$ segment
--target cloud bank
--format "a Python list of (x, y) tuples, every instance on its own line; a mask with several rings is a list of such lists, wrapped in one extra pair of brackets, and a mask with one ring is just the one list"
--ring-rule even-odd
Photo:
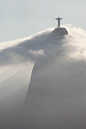
[[(25, 75), (28, 71), (27, 72), (29, 65), (30, 61), (34, 66), (31, 77), (29, 88), (27, 93), (25, 102), (18, 97), (20, 92), (17, 89), (13, 98), (11, 94), (8, 98), (8, 101), (9, 113), (6, 108), (1, 114), (2, 116), (4, 114), (3, 118), (4, 119), (0, 118), (1, 120), (0, 124), (1, 128), (15, 128), (17, 129), (22, 128), (20, 129), (28, 128), (32, 129), (36, 128), (47, 129), (47, 128), (54, 129), (58, 128), (60, 129), (64, 128), (65, 129), (77, 129), (75, 128), (81, 129), (85, 129), (86, 127), (85, 123), (86, 121), (86, 117), (85, 113), (86, 109), (86, 94), (85, 96), (86, 86), (86, 33), (83, 29), (74, 27), (70, 25), (66, 25), (67, 31), (68, 29), (69, 35), (67, 36), (52, 36), (52, 33), (53, 29), (49, 29), (45, 31), (39, 33), (33, 36), (24, 39), (0, 44), (0, 68), (2, 69), (1, 74), (2, 76), (2, 73), (4, 77), (4, 72), (8, 69), (16, 67), (21, 74)], [(2, 99), (1, 103), (5, 102), (6, 103), (1, 106), (5, 108), (7, 99), (4, 100)], [(27, 69), (25, 73), (23, 71), (22, 73), (22, 68)], [(23, 85), (21, 90), (22, 92), (24, 89), (24, 85)], [(14, 98), (18, 98), (20, 99), (18, 101)], [(18, 96), (16, 97), (15, 96), (18, 92)], [(10, 102), (15, 102), (15, 106), (13, 103)], [(20, 76), (18, 73), (17, 77)], [(8, 116), (10, 118), (7, 120)], [(11, 78), (14, 79), (14, 76)], [(10, 97), (12, 98), (10, 101)], [(21, 85), (21, 83), (18, 84)]]

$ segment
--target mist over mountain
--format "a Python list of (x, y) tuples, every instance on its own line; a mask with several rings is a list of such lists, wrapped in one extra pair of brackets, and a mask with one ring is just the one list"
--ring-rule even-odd
[[(3, 129), (9, 128), (16, 129), (20, 129), (18, 128), (24, 129), (31, 128), (29, 129), (39, 128), (44, 129), (51, 128), (56, 129), (56, 128), (60, 129), (64, 128), (65, 129), (77, 129), (75, 128), (82, 129), (86, 128), (85, 120), (86, 122), (85, 106), (86, 108), (86, 93), (85, 95), (86, 89), (86, 32), (80, 28), (72, 27), (72, 25), (65, 25), (69, 33), (69, 35), (62, 36), (52, 35), (53, 29), (49, 29), (24, 39), (2, 43), (0, 45), (0, 81), (1, 97), (0, 104), (2, 108), (0, 110), (0, 128)], [(30, 85), (28, 84), (30, 79)]]

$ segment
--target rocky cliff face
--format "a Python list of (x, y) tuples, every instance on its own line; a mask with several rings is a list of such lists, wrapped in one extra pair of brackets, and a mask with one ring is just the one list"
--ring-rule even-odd
[(68, 35), (68, 31), (65, 29), (67, 28), (59, 27), (57, 28), (56, 28), (52, 31), (52, 35), (59, 36)]

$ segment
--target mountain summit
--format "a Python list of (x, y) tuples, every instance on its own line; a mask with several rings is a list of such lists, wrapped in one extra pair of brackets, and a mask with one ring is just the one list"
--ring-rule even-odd
[(68, 35), (68, 30), (67, 32), (66, 28), (62, 27), (60, 27), (60, 20), (64, 19), (62, 18), (58, 18), (60, 17), (56, 18), (54, 18), (58, 21), (58, 25), (57, 28), (54, 29), (52, 33), (52, 34), (56, 36), (56, 35), (59, 36)]

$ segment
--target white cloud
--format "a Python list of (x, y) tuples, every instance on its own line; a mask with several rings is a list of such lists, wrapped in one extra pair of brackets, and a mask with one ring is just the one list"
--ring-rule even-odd
[[(51, 36), (53, 29), (50, 29), (39, 33), (27, 38), (0, 44), (0, 69), (2, 69), (0, 72), (1, 80), (8, 79), (8, 80), (4, 85), (8, 84), (7, 87), (9, 84), (10, 77), (11, 79), (15, 80), (16, 77), (20, 77), (20, 73), (15, 76), (16, 73), (18, 73), (24, 69), (26, 69), (25, 73), (21, 72), (22, 79), (19, 80), (21, 80), (17, 85), (17, 82), (11, 82), (10, 87), (11, 85), (15, 86), (16, 88), (16, 83), (19, 91), (19, 84), (23, 86), (22, 87), (26, 85), (25, 80), (26, 74), (27, 72), (29, 76), (31, 72), (31, 70), (29, 74), (28, 70), (29, 64), (32, 70), (34, 64), (34, 68), (32, 73), (32, 77), (29, 91), (27, 95), (26, 100), (29, 104), (30, 108), (30, 115), (28, 115), (28, 112), (25, 114), (26, 118), (24, 117), (26, 121), (25, 123), (21, 121), (22, 118), (20, 114), (21, 105), (22, 101), (21, 97), (19, 97), (19, 92), (17, 94), (17, 89), (13, 98), (7, 96), (7, 97), (5, 101), (6, 105), (4, 107), (6, 106), (6, 111), (3, 115), (7, 117), (9, 115), (8, 124), (6, 118), (3, 118), (3, 121), (0, 126), (5, 126), (4, 129), (9, 127), (7, 125), (11, 126), (15, 128), (14, 124), (19, 129), (19, 128), (23, 129), (24, 124), (29, 124), (32, 126), (36, 126), (33, 128), (39, 128), (39, 126), (44, 129), (46, 125), (47, 124), (49, 128), (63, 128), (67, 129), (71, 128), (76, 129), (76, 127), (80, 129), (84, 128), (84, 123), (86, 119), (85, 113), (86, 101), (85, 103), (86, 93), (85, 89), (86, 85), (86, 32), (80, 28), (78, 28), (68, 25), (66, 25), (66, 29), (67, 28), (70, 35), (61, 37), (61, 36)], [(10, 106), (14, 102), (16, 106)], [(16, 93), (19, 100), (15, 99), (16, 97)], [(15, 121), (15, 117), (16, 118), (20, 118), (20, 121), (17, 119)], [(28, 100), (28, 95), (29, 97), (31, 101)], [(11, 89), (10, 93), (11, 91), (13, 94), (13, 90)], [(31, 65), (28, 63), (33, 62)], [(21, 124), (22, 122), (23, 126), (21, 126), (20, 122)], [(28, 109), (28, 103), (27, 105), (26, 103), (27, 107)], [(15, 109), (12, 107), (16, 107), (16, 109)], [(9, 113), (7, 111), (9, 108)], [(30, 123), (29, 122), (28, 119), (30, 119)], [(7, 101), (6, 100), (10, 100), (6, 103)], [(1, 112), (3, 111), (0, 108)], [(7, 78), (7, 74), (9, 75)], [(3, 92), (4, 94), (4, 90), (2, 90)], [(17, 117), (17, 113), (19, 116)], [(16, 117), (15, 116), (14, 114), (16, 114)], [(27, 117), (32, 116), (29, 118)], [(24, 93), (26, 93), (25, 90)], [(12, 112), (10, 112), (11, 109)], [(26, 79), (29, 80), (28, 78)], [(27, 82), (29, 85), (28, 81)], [(46, 118), (46, 123), (45, 121)], [(58, 125), (57, 123), (58, 120)], [(10, 101), (11, 98), (11, 102)]]

